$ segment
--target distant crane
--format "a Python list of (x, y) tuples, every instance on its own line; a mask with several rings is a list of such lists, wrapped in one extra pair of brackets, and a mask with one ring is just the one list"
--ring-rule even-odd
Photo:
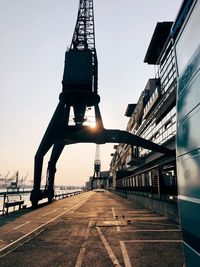
[(94, 164), (94, 172), (91, 183), (91, 189), (93, 189), (95, 179), (96, 181), (100, 181), (101, 179), (101, 166), (100, 151), (100, 145), (97, 144), (96, 147), (95, 159)]
[[(51, 202), (54, 196), (54, 182), (56, 170), (56, 164), (65, 145), (83, 142), (84, 143), (89, 143), (104, 144), (108, 142), (113, 143), (125, 143), (143, 147), (150, 150), (154, 150), (164, 154), (174, 155), (174, 152), (164, 147), (125, 131), (115, 130), (109, 130), (104, 128), (99, 107), (100, 97), (98, 94), (98, 64), (95, 43), (93, 0), (80, 0), (76, 24), (71, 44), (65, 55), (65, 61), (63, 78), (62, 83), (62, 91), (59, 98), (59, 102), (54, 114), (49, 124), (35, 156), (34, 175), (34, 183), (30, 198), (33, 207), (37, 206), (39, 200), (46, 198)], [(40, 189), (43, 160), (44, 156), (53, 146), (47, 169), (46, 184), (44, 191)], [(85, 115), (87, 107), (93, 107), (95, 116), (96, 127), (93, 128), (84, 124), (87, 120)], [(71, 110), (74, 114), (73, 125), (69, 125), (69, 118)]]
[(28, 176), (28, 173), (20, 179), (19, 183), (23, 188), (25, 186), (25, 182)]
[(7, 190), (12, 189), (10, 190), (15, 190), (19, 191), (20, 188), (19, 183), (19, 171), (16, 171), (14, 175), (12, 175), (14, 176), (10, 178), (13, 180), (15, 179), (15, 182), (11, 182), (11, 183), (8, 187), (7, 185)]
[(10, 173), (10, 172), (9, 170), (5, 176), (5, 182), (6, 180)]
[(8, 184), (12, 182), (14, 179), (15, 181), (16, 176), (16, 172), (14, 172), (14, 174), (10, 177), (8, 179), (8, 176), (10, 172), (8, 172), (7, 176), (6, 174), (6, 179), (5, 180), (6, 184)]
[[(1, 187), (5, 187), (7, 183), (7, 179), (9, 175), (10, 171), (9, 170), (5, 176), (2, 176), (2, 178), (0, 178), (0, 185)], [(0, 174), (0, 176), (1, 176), (1, 175)]]

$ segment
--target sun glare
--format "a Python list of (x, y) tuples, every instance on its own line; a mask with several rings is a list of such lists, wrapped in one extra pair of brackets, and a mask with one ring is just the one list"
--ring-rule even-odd
[(96, 126), (96, 122), (90, 122), (89, 126), (92, 128), (95, 128)]

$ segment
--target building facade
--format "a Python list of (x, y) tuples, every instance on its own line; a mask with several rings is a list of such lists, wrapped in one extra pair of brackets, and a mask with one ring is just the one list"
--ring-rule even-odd
[[(126, 130), (129, 132), (171, 149), (175, 149), (176, 121), (176, 89), (177, 91), (176, 75), (175, 58), (173, 48), (173, 44), (170, 36), (170, 32), (173, 22), (161, 22), (156, 25), (152, 38), (145, 56), (144, 62), (155, 66), (155, 77), (148, 80), (139, 98), (137, 103), (129, 104), (125, 113), (129, 119)], [(132, 146), (125, 144), (114, 145), (115, 153), (112, 154), (112, 158), (110, 166), (110, 175), (112, 178), (112, 187), (118, 190), (128, 190), (150, 195), (159, 196), (164, 196), (168, 195), (177, 196), (176, 160), (175, 157), (163, 156), (162, 154), (138, 147)]]

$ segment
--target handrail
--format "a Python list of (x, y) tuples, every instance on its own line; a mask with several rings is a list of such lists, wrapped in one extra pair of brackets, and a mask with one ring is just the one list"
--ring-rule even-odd
[[(23, 200), (21, 195), (19, 194), (4, 194), (3, 199), (4, 197), (3, 204), (3, 211), (2, 209), (3, 215), (7, 215), (10, 207), (13, 207), (13, 211), (15, 211), (15, 207), (18, 206), (18, 210), (20, 210), (21, 209), (23, 204), (24, 204), (24, 200)], [(15, 197), (13, 200), (13, 196)], [(16, 199), (16, 197), (18, 198), (20, 199)]]

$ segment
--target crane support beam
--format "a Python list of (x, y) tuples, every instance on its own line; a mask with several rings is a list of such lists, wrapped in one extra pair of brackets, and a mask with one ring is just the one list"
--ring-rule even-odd
[[(30, 199), (32, 203), (32, 206), (37, 206), (38, 201), (44, 198), (48, 198), (49, 202), (53, 199), (54, 193), (53, 189), (56, 170), (56, 164), (65, 145), (77, 143), (94, 143), (98, 144), (113, 143), (121, 143), (128, 144), (140, 147), (161, 153), (170, 156), (175, 156), (175, 151), (174, 151), (145, 139), (125, 131), (114, 129), (107, 129), (103, 128), (103, 123), (101, 117), (100, 111), (98, 105), (95, 106), (96, 111), (95, 112), (97, 117), (96, 120), (97, 123), (95, 128), (91, 128), (90, 126), (76, 125), (71, 126), (65, 123), (69, 121), (69, 105), (60, 100), (56, 110), (49, 124), (37, 152), (35, 156), (34, 183), (34, 187), (31, 193)], [(46, 186), (44, 191), (40, 190), (42, 169), (43, 163), (43, 159), (45, 155), (53, 145), (53, 148), (47, 170), (47, 177)]]
[[(31, 199), (33, 206), (37, 204), (38, 201), (47, 196), (49, 200), (53, 198), (53, 187), (56, 169), (56, 164), (63, 149), (65, 145), (77, 143), (94, 143), (98, 144), (113, 143), (123, 143), (132, 145), (155, 151), (166, 155), (171, 156), (175, 155), (175, 151), (169, 149), (163, 146), (154, 143), (150, 141), (125, 131), (114, 129), (107, 129), (99, 127), (93, 128), (86, 126), (81, 125), (79, 126), (73, 126), (65, 125), (61, 123), (56, 123), (58, 118), (63, 122), (64, 117), (59, 115), (64, 113), (67, 119), (68, 117), (68, 108), (64, 105), (59, 104), (57, 109), (49, 125), (40, 145), (35, 157), (35, 165), (34, 188), (31, 195)], [(46, 187), (45, 192), (42, 193), (40, 189), (42, 168), (43, 162), (43, 158), (48, 151), (53, 144), (53, 148), (47, 171), (47, 183)], [(61, 111), (63, 107), (63, 113)]]
[(121, 143), (128, 144), (140, 147), (168, 155), (175, 155), (173, 150), (171, 150), (163, 146), (157, 144), (138, 136), (125, 131), (114, 129), (106, 129), (96, 130), (90, 127), (82, 126), (78, 128), (70, 127), (71, 126), (68, 127), (63, 129), (60, 137), (67, 142), (69, 141), (73, 143), (95, 143), (99, 144), (112, 143)]

